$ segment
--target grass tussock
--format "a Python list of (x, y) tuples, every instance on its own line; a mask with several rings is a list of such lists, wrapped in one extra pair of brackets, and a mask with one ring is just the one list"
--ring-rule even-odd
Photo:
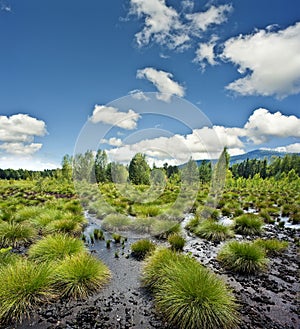
[(7, 247), (9, 248), (1, 248), (0, 251), (0, 268), (10, 264), (16, 263), (15, 262), (20, 259), (21, 256), (12, 252), (11, 251), (12, 247)]
[(0, 247), (8, 247), (10, 246), (15, 247), (21, 244), (23, 244), (31, 241), (36, 237), (37, 233), (35, 229), (30, 225), (26, 223), (5, 222), (1, 222), (3, 223), (0, 223)]
[(140, 260), (140, 259), (144, 259), (146, 255), (153, 251), (155, 248), (155, 244), (149, 240), (147, 239), (142, 239), (135, 242), (131, 245), (131, 249), (133, 257), (134, 257)]
[(170, 250), (162, 249), (157, 249), (151, 256), (147, 258), (143, 271), (143, 281), (146, 286), (151, 288), (154, 295), (155, 303), (157, 308), (171, 326), (181, 329), (187, 328), (192, 329), (204, 328), (209, 329), (222, 328), (227, 329), (236, 327), (239, 321), (236, 301), (231, 291), (226, 286), (224, 282), (213, 273), (204, 267), (194, 259), (186, 255), (175, 253)]
[(234, 234), (230, 227), (224, 225), (213, 220), (206, 220), (202, 222), (195, 228), (195, 234), (200, 237), (211, 241), (218, 242), (226, 240), (228, 238), (232, 237)]
[(234, 229), (237, 234), (248, 235), (258, 235), (262, 232), (262, 228), (264, 224), (263, 220), (258, 216), (254, 214), (248, 213), (235, 218), (237, 219), (235, 219)]
[(281, 241), (277, 239), (258, 239), (254, 241), (255, 244), (264, 249), (268, 256), (275, 256), (281, 253), (285, 250), (286, 250), (288, 246), (288, 242), (286, 241)]
[(232, 241), (223, 246), (218, 255), (217, 258), (221, 263), (224, 267), (234, 272), (245, 274), (255, 274), (261, 271), (265, 270), (268, 263), (265, 252), (261, 247), (252, 242), (244, 242)]
[(1, 269), (0, 274), (1, 289), (0, 290), (0, 319), (2, 322), (6, 322), (10, 320), (20, 321), (25, 317), (29, 317), (33, 309), (41, 303), (46, 301), (54, 297), (51, 278), (52, 274), (52, 268), (46, 264), (36, 264), (27, 260), (20, 260)]
[(83, 252), (85, 249), (84, 245), (82, 241), (76, 238), (66, 235), (58, 234), (53, 235), (49, 235), (43, 238), (35, 244), (31, 246), (28, 252), (30, 258), (40, 262), (47, 262), (55, 260), (61, 260), (68, 256), (78, 253)]
[(181, 235), (177, 234), (173, 234), (168, 237), (168, 241), (170, 245), (172, 250), (175, 251), (182, 251), (185, 245), (186, 241)]
[(101, 288), (110, 278), (110, 272), (106, 265), (91, 255), (85, 252), (81, 252), (66, 258), (62, 261), (56, 270), (54, 276), (55, 280), (54, 285), (62, 297), (71, 297), (77, 299), (82, 299), (90, 295)]
[(103, 219), (102, 224), (103, 229), (115, 232), (116, 230), (123, 231), (129, 229), (131, 226), (131, 220), (127, 216), (120, 214), (109, 214)]

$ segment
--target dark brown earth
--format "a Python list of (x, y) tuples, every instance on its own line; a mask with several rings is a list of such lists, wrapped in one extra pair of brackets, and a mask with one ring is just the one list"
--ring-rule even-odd
[[(111, 329), (126, 328), (150, 329), (155, 328), (168, 328), (159, 314), (155, 310), (151, 296), (140, 286), (140, 276), (142, 264), (130, 256), (130, 244), (139, 238), (128, 233), (128, 240), (124, 246), (112, 243), (111, 248), (107, 249), (104, 241), (99, 241), (89, 246), (90, 250), (108, 265), (112, 273), (112, 278), (102, 291), (85, 301), (74, 302), (65, 300), (39, 309), (30, 320), (24, 322), (20, 325), (7, 325), (4, 329), (52, 329), (56, 328), (77, 329), (107, 328)], [(214, 258), (222, 244), (215, 244), (192, 236), (186, 233), (187, 243), (184, 252), (190, 252), (203, 264), (207, 266), (222, 277), (232, 287), (240, 305), (241, 320), (240, 329), (298, 329), (300, 325), (299, 318), (299, 283), (298, 279), (299, 271), (299, 260), (294, 239), (299, 237), (299, 231), (292, 229), (281, 228), (273, 225), (266, 225), (263, 237), (275, 237), (289, 241), (289, 248), (281, 255), (270, 259), (268, 271), (259, 275), (247, 277), (238, 275), (225, 271)], [(90, 218), (90, 225), (87, 229), (87, 233), (102, 222), (98, 220)], [(115, 251), (119, 257), (115, 259)]]

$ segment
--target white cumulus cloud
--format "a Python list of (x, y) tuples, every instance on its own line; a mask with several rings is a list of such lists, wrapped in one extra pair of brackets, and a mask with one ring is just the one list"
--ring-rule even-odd
[(41, 149), (42, 145), (41, 143), (34, 143), (26, 144), (19, 142), (15, 142), (17, 143), (4, 143), (0, 145), (0, 149), (4, 150), (8, 153), (10, 154), (21, 155), (30, 155), (34, 153), (35, 153)]
[(158, 89), (159, 93), (157, 94), (157, 98), (164, 101), (169, 102), (171, 99), (172, 95), (177, 95), (175, 96), (183, 97), (185, 93), (184, 88), (177, 82), (173, 80), (173, 76), (171, 73), (149, 67), (142, 69), (137, 71), (137, 78), (144, 78), (148, 80)]
[(227, 21), (228, 13), (230, 13), (233, 9), (231, 5), (224, 5), (216, 6), (212, 5), (207, 11), (203, 12), (199, 12), (186, 15), (186, 18), (191, 21), (192, 26), (192, 30), (195, 34), (199, 34), (199, 30), (201, 31), (205, 31), (212, 25), (218, 25)]
[(244, 127), (246, 136), (256, 144), (263, 143), (267, 141), (272, 137), (300, 137), (300, 119), (293, 115), (287, 116), (278, 111), (279, 112), (274, 113), (270, 113), (267, 109), (259, 108), (252, 113)]
[(107, 144), (112, 146), (116, 146), (118, 147), (122, 145), (123, 143), (121, 139), (120, 138), (112, 137), (108, 139), (101, 139), (100, 142), (104, 144)]
[(47, 134), (46, 125), (44, 121), (31, 117), (26, 114), (16, 114), (9, 117), (5, 116), (0, 116), (0, 141), (7, 142), (31, 142), (35, 136), (43, 136)]
[(245, 35), (241, 35), (231, 38), (225, 42), (222, 57), (223, 61), (229, 61), (235, 64), (238, 68), (239, 73), (245, 74), (245, 76), (232, 82), (226, 86), (227, 89), (242, 95), (257, 95), (270, 96), (274, 95), (281, 99), (292, 94), (296, 94), (300, 92), (300, 21), (294, 25), (290, 26), (283, 30), (274, 31), (269, 27), (265, 29), (255, 31), (253, 34)]
[(209, 42), (204, 43), (199, 43), (195, 53), (196, 56), (192, 62), (199, 63), (204, 71), (205, 68), (207, 63), (213, 66), (217, 64), (216, 57), (214, 50), (215, 45), (216, 47), (216, 42), (218, 38), (214, 35)]
[(281, 146), (277, 147), (274, 149), (273, 150), (280, 152), (296, 153), (300, 153), (300, 143), (292, 143), (294, 144), (290, 144), (285, 146)]
[(0, 149), (4, 151), (9, 154), (20, 155), (29, 155), (35, 153), (41, 149), (42, 145), (41, 143), (34, 143), (34, 138), (37, 136), (41, 137), (47, 134), (46, 125), (44, 121), (37, 119), (26, 114), (16, 114), (9, 117), (5, 116), (0, 116), (0, 142), (3, 142), (0, 145)]
[(131, 14), (137, 15), (140, 18), (144, 18), (144, 26), (142, 30), (135, 35), (137, 43), (140, 47), (146, 45), (153, 41), (161, 45), (165, 45), (171, 49), (182, 47), (189, 40), (189, 36), (184, 31), (184, 27), (180, 20), (179, 14), (171, 6), (167, 6), (165, 0), (131, 0)]
[(131, 7), (130, 14), (135, 15), (143, 21), (143, 28), (135, 35), (138, 46), (145, 46), (152, 42), (162, 46), (181, 51), (190, 48), (193, 42), (193, 37), (200, 37), (209, 28), (214, 25), (218, 25), (224, 23), (227, 19), (228, 14), (232, 11), (232, 6), (227, 4), (218, 6), (211, 5), (206, 11), (192, 13), (194, 5), (193, 1), (185, 0), (181, 2), (182, 11), (178, 12), (171, 6), (167, 4), (165, 0), (130, 0)]
[(134, 90), (130, 91), (129, 94), (133, 98), (139, 100), (143, 100), (147, 101), (151, 99), (142, 91), (137, 89)]
[(95, 105), (92, 116), (88, 119), (93, 123), (99, 123), (99, 122), (119, 127), (124, 129), (131, 130), (137, 128), (137, 122), (141, 116), (130, 108), (127, 112), (120, 112), (117, 108), (110, 106), (99, 105)]

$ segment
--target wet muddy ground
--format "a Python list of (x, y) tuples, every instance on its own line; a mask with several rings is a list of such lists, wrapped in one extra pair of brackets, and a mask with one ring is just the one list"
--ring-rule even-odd
[[(111, 248), (107, 250), (105, 241), (98, 241), (93, 244), (88, 244), (92, 253), (96, 255), (108, 265), (112, 273), (111, 281), (97, 294), (87, 300), (79, 302), (61, 301), (38, 310), (29, 321), (25, 321), (20, 325), (9, 325), (4, 329), (52, 329), (56, 328), (83, 329), (101, 328), (105, 329), (130, 328), (148, 329), (157, 328), (168, 328), (160, 315), (156, 312), (151, 297), (140, 285), (140, 278), (142, 263), (136, 260), (130, 256), (130, 245), (141, 237), (129, 234), (124, 234), (128, 239), (124, 245), (111, 243)], [(266, 225), (263, 237), (275, 237), (289, 241), (289, 248), (282, 255), (270, 259), (268, 271), (255, 276), (246, 277), (230, 273), (221, 268), (215, 257), (222, 245), (209, 242), (192, 236), (185, 232), (187, 243), (183, 252), (190, 252), (203, 264), (209, 267), (216, 273), (222, 276), (233, 289), (240, 305), (241, 320), (240, 329), (298, 329), (300, 325), (299, 318), (299, 264), (298, 251), (293, 239), (299, 236), (299, 231), (292, 229), (283, 229), (273, 225)], [(90, 224), (86, 230), (87, 237), (94, 228), (99, 226), (102, 222), (97, 219), (90, 217)], [(236, 239), (243, 239), (238, 235)], [(106, 238), (111, 237), (106, 233)]]

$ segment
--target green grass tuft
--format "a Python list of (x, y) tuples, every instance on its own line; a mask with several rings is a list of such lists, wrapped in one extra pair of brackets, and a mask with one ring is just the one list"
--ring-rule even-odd
[(155, 249), (155, 244), (149, 240), (147, 239), (143, 239), (135, 242), (131, 245), (132, 254), (135, 258), (140, 259), (144, 259), (146, 255)]
[(270, 255), (274, 256), (279, 254), (286, 250), (288, 246), (288, 242), (286, 241), (281, 241), (277, 239), (268, 239), (264, 240), (262, 239), (258, 239), (254, 241), (254, 243), (265, 250), (268, 255)]
[(262, 219), (258, 216), (254, 214), (249, 213), (240, 216), (235, 219), (235, 222), (234, 229), (237, 234), (248, 235), (259, 235), (262, 231), (262, 227), (264, 223)]
[(56, 270), (54, 276), (55, 280), (54, 285), (62, 297), (71, 297), (77, 299), (82, 299), (90, 295), (101, 288), (110, 278), (110, 272), (106, 265), (91, 255), (84, 252), (81, 252), (66, 258), (62, 261)]
[(209, 329), (222, 328), (227, 329), (237, 327), (239, 320), (236, 301), (231, 291), (226, 287), (225, 283), (212, 272), (204, 267), (194, 259), (186, 255), (175, 253), (169, 250), (163, 249), (158, 249), (151, 256), (146, 259), (146, 263), (143, 270), (143, 282), (152, 289), (154, 296), (156, 306), (171, 327), (181, 329), (187, 328), (192, 329), (204, 328)]
[(0, 223), (0, 247), (8, 247), (10, 246), (15, 247), (21, 244), (23, 244), (32, 241), (35, 237), (37, 233), (36, 233), (35, 229), (28, 224), (26, 223), (5, 222), (1, 222), (3, 223)]
[(35, 244), (31, 246), (28, 252), (31, 259), (34, 259), (40, 262), (46, 262), (56, 260), (61, 260), (66, 257), (84, 251), (85, 249), (83, 242), (79, 239), (65, 235), (59, 234), (50, 235), (43, 238)]
[(1, 289), (0, 290), (0, 320), (4, 322), (13, 321), (20, 321), (25, 317), (29, 317), (35, 307), (44, 302), (54, 297), (53, 291), (51, 286), (52, 282), (51, 279), (52, 271), (51, 267), (46, 264), (36, 264), (26, 260), (20, 260), (1, 269), (0, 274)]
[(244, 242), (232, 241), (223, 246), (218, 255), (217, 258), (225, 268), (243, 274), (254, 274), (265, 269), (268, 263), (268, 259), (265, 257), (266, 255), (264, 250), (253, 242)]
[(223, 241), (233, 236), (233, 232), (230, 228), (230, 227), (224, 225), (213, 220), (208, 219), (202, 222), (197, 226), (195, 230), (195, 234), (200, 237), (205, 239), (217, 242)]
[(186, 241), (181, 235), (177, 234), (173, 234), (168, 237), (168, 242), (170, 243), (171, 247), (172, 250), (177, 251), (182, 251), (185, 245)]

